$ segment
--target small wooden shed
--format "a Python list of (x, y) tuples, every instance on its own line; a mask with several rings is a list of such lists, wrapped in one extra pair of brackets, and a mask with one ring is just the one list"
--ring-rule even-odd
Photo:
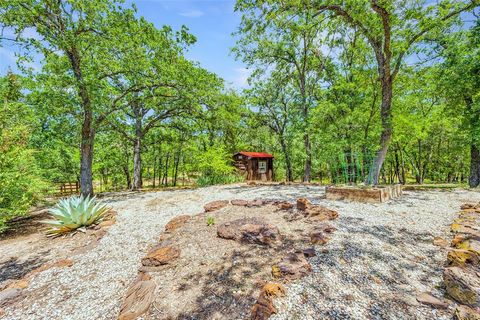
[(240, 173), (244, 175), (247, 181), (254, 180), (268, 181), (272, 181), (274, 178), (273, 162), (274, 156), (270, 154), (266, 153), (256, 152), (242, 152), (234, 153), (234, 164)]

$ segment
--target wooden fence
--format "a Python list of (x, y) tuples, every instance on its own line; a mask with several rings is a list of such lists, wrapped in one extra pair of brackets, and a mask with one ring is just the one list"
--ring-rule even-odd
[(58, 183), (57, 186), (57, 193), (60, 195), (65, 195), (78, 194), (80, 191), (79, 182), (64, 182), (62, 183)]

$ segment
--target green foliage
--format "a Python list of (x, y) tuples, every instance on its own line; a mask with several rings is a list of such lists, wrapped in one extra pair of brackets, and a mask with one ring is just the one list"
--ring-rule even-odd
[(81, 228), (90, 226), (99, 222), (103, 219), (110, 209), (105, 205), (95, 199), (94, 197), (72, 196), (72, 197), (60, 200), (56, 207), (49, 210), (50, 215), (56, 220), (42, 221), (45, 223), (53, 227), (47, 231), (47, 234), (52, 235), (61, 235)]
[(207, 216), (206, 222), (207, 226), (211, 226), (215, 225), (215, 221), (214, 217), (209, 216), (208, 218)]
[(0, 98), (3, 102), (0, 111), (0, 233), (6, 228), (6, 222), (11, 219), (17, 216), (26, 214), (29, 208), (38, 200), (45, 191), (47, 185), (41, 177), (41, 173), (35, 162), (35, 150), (29, 147), (29, 142), (31, 135), (33, 119), (32, 110), (21, 101), (22, 97), (20, 83), (18, 77), (10, 73), (4, 78), (0, 80)]

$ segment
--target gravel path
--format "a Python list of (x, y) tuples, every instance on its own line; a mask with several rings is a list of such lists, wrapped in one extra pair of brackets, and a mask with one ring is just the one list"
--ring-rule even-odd
[[(385, 293), (390, 294), (393, 288), (409, 291), (430, 289), (441, 280), (438, 261), (445, 255), (431, 245), (432, 236), (445, 235), (461, 203), (469, 201), (480, 201), (480, 194), (466, 191), (408, 193), (405, 198), (384, 204), (372, 205), (323, 200), (324, 188), (312, 186), (262, 186), (256, 187), (222, 186), (192, 190), (116, 194), (107, 201), (118, 213), (117, 222), (93, 250), (74, 257), (74, 264), (71, 268), (51, 269), (36, 276), (26, 290), (28, 298), (5, 310), (7, 319), (115, 319), (125, 292), (130, 282), (135, 278), (141, 259), (150, 245), (155, 244), (166, 223), (173, 217), (182, 214), (195, 214), (201, 212), (204, 204), (213, 200), (228, 199), (278, 198), (290, 200), (303, 196), (339, 211), (338, 229), (329, 245), (329, 252), (312, 260), (316, 273), (298, 283), (288, 286), (288, 296), (278, 301), (279, 313), (273, 319), (316, 319), (320, 318), (343, 319), (403, 319), (400, 314), (384, 314), (385, 304), (391, 302)], [(424, 258), (427, 253), (426, 263), (412, 263), (412, 260)], [(424, 314), (420, 311), (419, 318), (432, 319), (432, 314)]]

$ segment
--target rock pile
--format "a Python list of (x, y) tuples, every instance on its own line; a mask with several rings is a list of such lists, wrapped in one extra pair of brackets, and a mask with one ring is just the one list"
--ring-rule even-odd
[[(313, 224), (309, 234), (309, 240), (312, 245), (326, 245), (336, 228), (325, 221), (338, 218), (338, 212), (313, 204), (307, 198), (299, 198), (296, 203), (296, 209), (294, 204), (288, 202), (262, 199), (256, 199), (252, 201), (238, 200), (232, 200), (231, 205), (251, 207), (266, 205), (276, 205), (279, 211), (286, 211), (291, 213), (284, 218), (288, 221), (293, 221), (305, 218)], [(280, 247), (282, 243), (282, 237), (277, 227), (266, 222), (260, 218), (243, 218), (223, 223), (217, 227), (217, 235), (221, 238), (234, 240), (243, 243), (271, 246), (276, 244)], [(279, 281), (292, 281), (303, 277), (312, 272), (312, 267), (306, 258), (316, 256), (315, 248), (307, 248), (305, 249), (297, 249), (293, 252), (286, 252), (283, 258), (272, 266), (272, 277)], [(277, 290), (282, 294), (267, 294), (269, 286), (273, 288), (279, 284), (267, 284), (261, 291), (257, 301), (252, 309), (251, 318), (255, 320), (267, 319), (276, 312), (272, 297), (284, 295), (284, 288)], [(204, 211), (209, 212), (215, 205), (207, 204)]]
[(461, 305), (455, 310), (455, 315), (456, 319), (461, 320), (480, 319), (480, 267), (479, 263), (480, 253), (480, 204), (473, 204), (469, 203), (461, 206), (461, 211), (458, 217), (451, 225), (451, 230), (454, 235), (447, 257), (447, 267), (445, 268), (443, 277), (447, 294)]

